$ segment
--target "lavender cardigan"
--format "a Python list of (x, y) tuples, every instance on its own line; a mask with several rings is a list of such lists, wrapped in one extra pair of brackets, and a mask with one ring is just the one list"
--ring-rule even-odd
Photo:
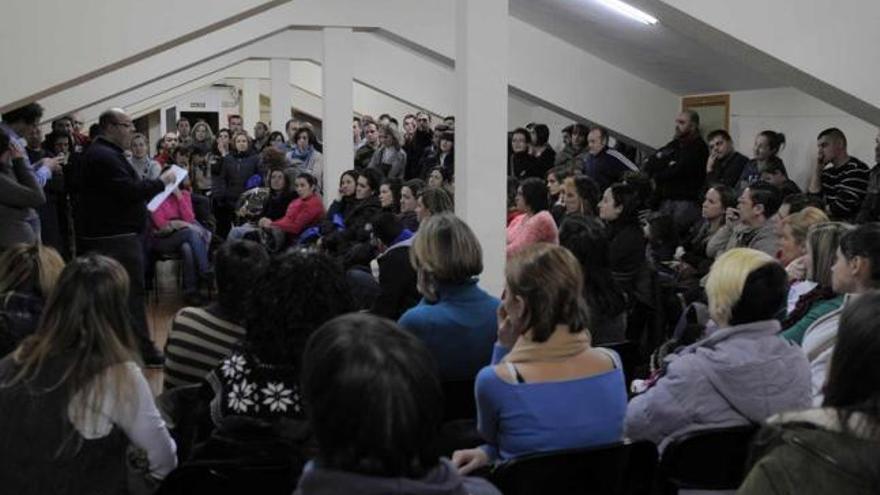
[(775, 320), (766, 320), (716, 330), (709, 336), (667, 357), (668, 365), (666, 374), (644, 393), (632, 399), (628, 405), (625, 423), (625, 435), (632, 440), (649, 440), (659, 445), (661, 451), (673, 439), (687, 432), (704, 429), (730, 427), (762, 422), (773, 414), (810, 407), (811, 387), (809, 365), (802, 349), (778, 337), (781, 325)]

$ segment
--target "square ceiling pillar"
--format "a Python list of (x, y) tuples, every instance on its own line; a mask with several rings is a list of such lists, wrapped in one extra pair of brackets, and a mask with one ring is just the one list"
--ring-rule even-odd
[(455, 68), (458, 96), (455, 134), (456, 172), (455, 213), (473, 229), (482, 246), (484, 270), (481, 276), (481, 285), (491, 294), (500, 296), (504, 286), (504, 274), (506, 255), (506, 151), (508, 99), (508, 0), (456, 0), (456, 47)]

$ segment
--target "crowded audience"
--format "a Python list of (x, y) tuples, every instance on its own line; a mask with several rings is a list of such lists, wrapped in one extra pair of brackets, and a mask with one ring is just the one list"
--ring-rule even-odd
[[(111, 492), (132, 480), (173, 491), (185, 476), (259, 477), (260, 469), (230, 472), (230, 465), (272, 466), (263, 480), (271, 493), (499, 493), (491, 484), (493, 473), (526, 458), (639, 442), (662, 457), (686, 438), (739, 428), (756, 432), (741, 449), (752, 451), (741, 493), (874, 493), (880, 482), (871, 454), (879, 449), (876, 317), (880, 274), (880, 173), (850, 154), (845, 131), (834, 127), (819, 131), (807, 182), (798, 184), (780, 157), (787, 136), (772, 128), (758, 133), (746, 157), (725, 129), (702, 129), (698, 112), (679, 112), (671, 141), (656, 150), (634, 149), (610, 129), (578, 122), (563, 128), (559, 145), (547, 124), (530, 122), (508, 133), (505, 251), (488, 253), (470, 226), (456, 215), (455, 117), (425, 113), (353, 117), (351, 162), (338, 178), (326, 176), (320, 126), (296, 118), (276, 124), (229, 115), (223, 126), (181, 116), (157, 137), (140, 128), (122, 109), (107, 109), (87, 138), (76, 115), (57, 117), (43, 140), (41, 105), (30, 103), (2, 114), (0, 125), (0, 355), (0, 451), (19, 452), (0, 463), (0, 481), (12, 492)], [(173, 260), (179, 267), (177, 307), (158, 323), (145, 291), (159, 282), (159, 260)], [(463, 408), (449, 393), (451, 384), (465, 385), (468, 398), (453, 448), (437, 452), (451, 430), (446, 413)], [(486, 258), (506, 259), (503, 293), (491, 293), (480, 282)], [(815, 469), (807, 469), (803, 444), (822, 454)], [(165, 410), (184, 396), (191, 406)], [(167, 322), (167, 340), (155, 334)]]

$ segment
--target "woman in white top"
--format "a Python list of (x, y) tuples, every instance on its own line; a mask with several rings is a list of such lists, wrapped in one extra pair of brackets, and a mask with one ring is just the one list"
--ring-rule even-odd
[(110, 493), (125, 487), (127, 481), (126, 450), (129, 444), (146, 454), (147, 475), (154, 479), (164, 478), (176, 465), (176, 447), (156, 407), (149, 387), (137, 363), (138, 355), (126, 303), (130, 283), (125, 271), (115, 260), (100, 255), (89, 255), (72, 261), (65, 269), (49, 297), (36, 333), (0, 362), (0, 458), (0, 479), (5, 493)]

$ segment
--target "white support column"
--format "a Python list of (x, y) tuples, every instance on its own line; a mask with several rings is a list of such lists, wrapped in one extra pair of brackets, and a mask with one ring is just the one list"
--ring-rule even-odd
[(456, 0), (456, 42), (455, 65), (458, 99), (455, 135), (456, 189), (455, 200), (456, 214), (468, 223), (479, 239), (483, 250), (484, 270), (480, 284), (493, 295), (500, 296), (504, 285), (506, 234), (506, 148), (508, 100), (508, 0)]
[(260, 121), (260, 97), (259, 80), (255, 78), (248, 78), (243, 80), (241, 111), (244, 129), (253, 138), (253, 128), (256, 122)]
[(284, 127), (291, 114), (290, 110), (292, 98), (292, 89), (290, 83), (290, 61), (286, 59), (280, 59), (272, 58), (270, 62), (271, 98), (271, 123), (268, 123), (271, 130), (275, 130), (285, 132)]
[(353, 37), (351, 28), (327, 27), (323, 29), (323, 72), (322, 77), (323, 113), (322, 134), (324, 150), (324, 184), (323, 199), (326, 207), (336, 198), (338, 180), (341, 173), (353, 167), (353, 151), (351, 130), (353, 111)]

